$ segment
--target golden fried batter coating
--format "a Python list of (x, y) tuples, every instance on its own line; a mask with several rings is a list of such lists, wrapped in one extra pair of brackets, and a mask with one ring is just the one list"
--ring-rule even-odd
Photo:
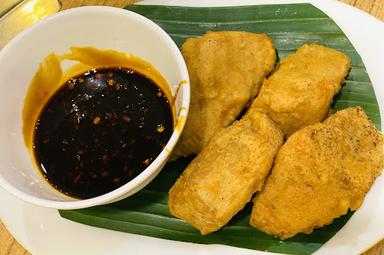
[(253, 201), (254, 205), (250, 221), (251, 225), (269, 234), (285, 239), (300, 233), (311, 233), (314, 228), (318, 228), (330, 223), (336, 218), (347, 213), (348, 209), (355, 210), (360, 207), (375, 178), (380, 175), (383, 164), (383, 137), (368, 119), (361, 107), (355, 107), (340, 111), (329, 117), (322, 123), (315, 124), (304, 128), (291, 135), (281, 148), (277, 155), (270, 175), (267, 179), (262, 191), (256, 195)]
[(276, 55), (272, 41), (267, 35), (244, 32), (209, 32), (200, 38), (188, 38), (182, 47), (182, 52), (189, 71), (191, 87), (191, 102), (189, 115), (181, 138), (174, 151), (174, 157), (198, 154), (206, 144), (211, 137), (223, 128), (229, 125), (236, 119), (248, 102), (256, 96), (266, 75), (272, 71), (275, 63)]
[(271, 167), (275, 155), (283, 142), (283, 134), (273, 121), (265, 114), (256, 112), (252, 115), (249, 115), (222, 130), (212, 138), (197, 157), (193, 160), (170, 190), (168, 204), (171, 212), (174, 216), (184, 219), (205, 234), (216, 231), (228, 223), (230, 219), (250, 201), (253, 193), (260, 190)]
[(251, 107), (251, 109), (268, 113), (273, 120), (278, 123), (283, 132), (288, 136), (302, 127), (322, 121), (328, 115), (333, 98), (339, 91), (342, 83), (350, 68), (350, 61), (347, 55), (334, 49), (315, 44), (305, 44), (298, 49), (297, 52), (282, 60), (279, 66), (267, 80), (265, 80), (258, 96)]

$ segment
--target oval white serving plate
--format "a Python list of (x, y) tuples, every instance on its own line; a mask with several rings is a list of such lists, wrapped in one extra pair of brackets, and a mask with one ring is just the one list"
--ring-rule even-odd
[[(130, 234), (91, 227), (66, 220), (60, 217), (57, 210), (44, 208), (28, 204), (21, 201), (0, 189), (0, 216), (2, 221), (21, 244), (34, 255), (69, 254), (106, 254), (110, 255), (121, 254), (189, 255), (212, 254), (222, 255), (271, 254), (269, 253), (244, 249), (221, 245), (204, 245), (172, 241)], [(340, 27), (348, 37), (363, 59), (372, 82), (378, 99), (383, 123), (383, 113), (384, 85), (384, 74), (382, 70), (382, 59), (384, 55), (384, 23), (373, 17), (352, 7), (333, 0), (292, 1), (284, 0), (241, 0), (237, 1), (225, 0), (216, 1), (202, 0), (198, 1), (190, 0), (150, 0), (139, 3), (143, 4), (181, 5), (192, 6), (219, 6), (286, 3), (300, 3), (307, 2), (311, 3), (329, 15)], [(316, 252), (316, 254), (358, 254), (369, 248), (384, 237), (384, 175), (378, 178), (370, 191), (367, 195), (363, 205), (337, 234)]]

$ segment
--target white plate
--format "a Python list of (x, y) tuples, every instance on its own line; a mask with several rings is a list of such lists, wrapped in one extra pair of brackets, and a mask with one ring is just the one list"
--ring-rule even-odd
[[(119, 254), (193, 255), (206, 254), (218, 254), (222, 255), (267, 254), (262, 252), (219, 245), (203, 245), (165, 240), (96, 228), (69, 221), (60, 217), (57, 210), (34, 206), (20, 201), (0, 188), (0, 215), (1, 219), (8, 229), (23, 246), (34, 255), (87, 254), (106, 254), (110, 255)], [(239, 0), (241, 1), (195, 0), (150, 0), (140, 4), (154, 4), (200, 6), (263, 4), (302, 2), (310, 2), (330, 16), (343, 30), (362, 57), (374, 87), (379, 103), (381, 112), (383, 113), (384, 86), (384, 73), (382, 69), (382, 60), (384, 56), (384, 23), (350, 6), (331, 0), (293, 1)], [(318, 250), (316, 254), (357, 254), (365, 250), (384, 238), (384, 175), (378, 178), (370, 191), (367, 195), (363, 205), (334, 237)], [(383, 114), (381, 118), (383, 123)]]

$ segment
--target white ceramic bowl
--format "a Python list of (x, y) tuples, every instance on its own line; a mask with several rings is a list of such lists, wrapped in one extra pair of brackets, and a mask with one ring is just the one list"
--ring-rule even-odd
[[(82, 7), (61, 12), (37, 23), (14, 38), (0, 53), (0, 185), (9, 192), (25, 201), (42, 206), (63, 209), (71, 209), (82, 208), (109, 203), (128, 197), (141, 189), (156, 177), (165, 164), (173, 148), (178, 140), (188, 113), (190, 92), (188, 72), (182, 56), (178, 48), (171, 38), (157, 25), (143, 16), (126, 10), (109, 7)], [(68, 51), (71, 46), (92, 46), (101, 49), (110, 49), (136, 55), (152, 64), (163, 76), (167, 81), (174, 95), (176, 87), (182, 80), (186, 81), (187, 85), (182, 86), (176, 98), (176, 111), (178, 115), (176, 120), (181, 128), (175, 129), (165, 148), (153, 162), (138, 176), (123, 186), (108, 193), (91, 199), (78, 200), (65, 196), (52, 188), (41, 176), (37, 169), (33, 165), (31, 158), (23, 140), (22, 129), (22, 110), (24, 98), (31, 80), (38, 68), (40, 62), (51, 52), (61, 54)], [(182, 114), (186, 118), (179, 118)]]

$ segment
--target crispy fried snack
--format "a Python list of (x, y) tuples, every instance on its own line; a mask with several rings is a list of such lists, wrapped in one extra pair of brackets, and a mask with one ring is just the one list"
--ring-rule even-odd
[(276, 54), (272, 41), (267, 35), (245, 32), (209, 32), (200, 38), (188, 38), (181, 48), (189, 71), (191, 87), (191, 102), (189, 116), (181, 138), (174, 151), (173, 157), (193, 155), (199, 153), (211, 137), (223, 128), (229, 125), (236, 119), (248, 102), (258, 94), (260, 87), (267, 74), (271, 72), (275, 64)]
[(250, 221), (251, 225), (267, 233), (283, 239), (289, 238), (299, 233), (311, 233), (314, 229), (329, 224), (336, 218), (347, 213), (349, 209), (354, 210), (358, 209), (376, 177), (380, 175), (383, 164), (383, 136), (371, 123), (360, 106), (340, 111), (329, 117), (322, 123), (315, 124), (304, 128), (291, 135), (277, 154), (271, 174), (267, 179), (262, 191), (256, 195), (253, 201), (254, 205)]
[(302, 127), (322, 121), (328, 115), (333, 98), (339, 91), (342, 83), (350, 68), (350, 62), (349, 57), (345, 54), (336, 50), (315, 44), (305, 44), (298, 49), (297, 52), (282, 60), (279, 66), (269, 78), (265, 80), (258, 96), (252, 105), (250, 110), (256, 110), (268, 113), (273, 120), (278, 123), (283, 132), (288, 136)]
[(273, 159), (283, 141), (283, 134), (273, 121), (265, 114), (256, 112), (252, 115), (249, 115), (227, 127), (214, 136), (198, 156), (193, 160), (170, 190), (168, 203), (171, 213), (175, 216), (185, 220), (201, 231), (202, 235), (216, 231), (228, 223), (230, 219), (250, 201), (253, 193), (260, 190), (272, 165)]

